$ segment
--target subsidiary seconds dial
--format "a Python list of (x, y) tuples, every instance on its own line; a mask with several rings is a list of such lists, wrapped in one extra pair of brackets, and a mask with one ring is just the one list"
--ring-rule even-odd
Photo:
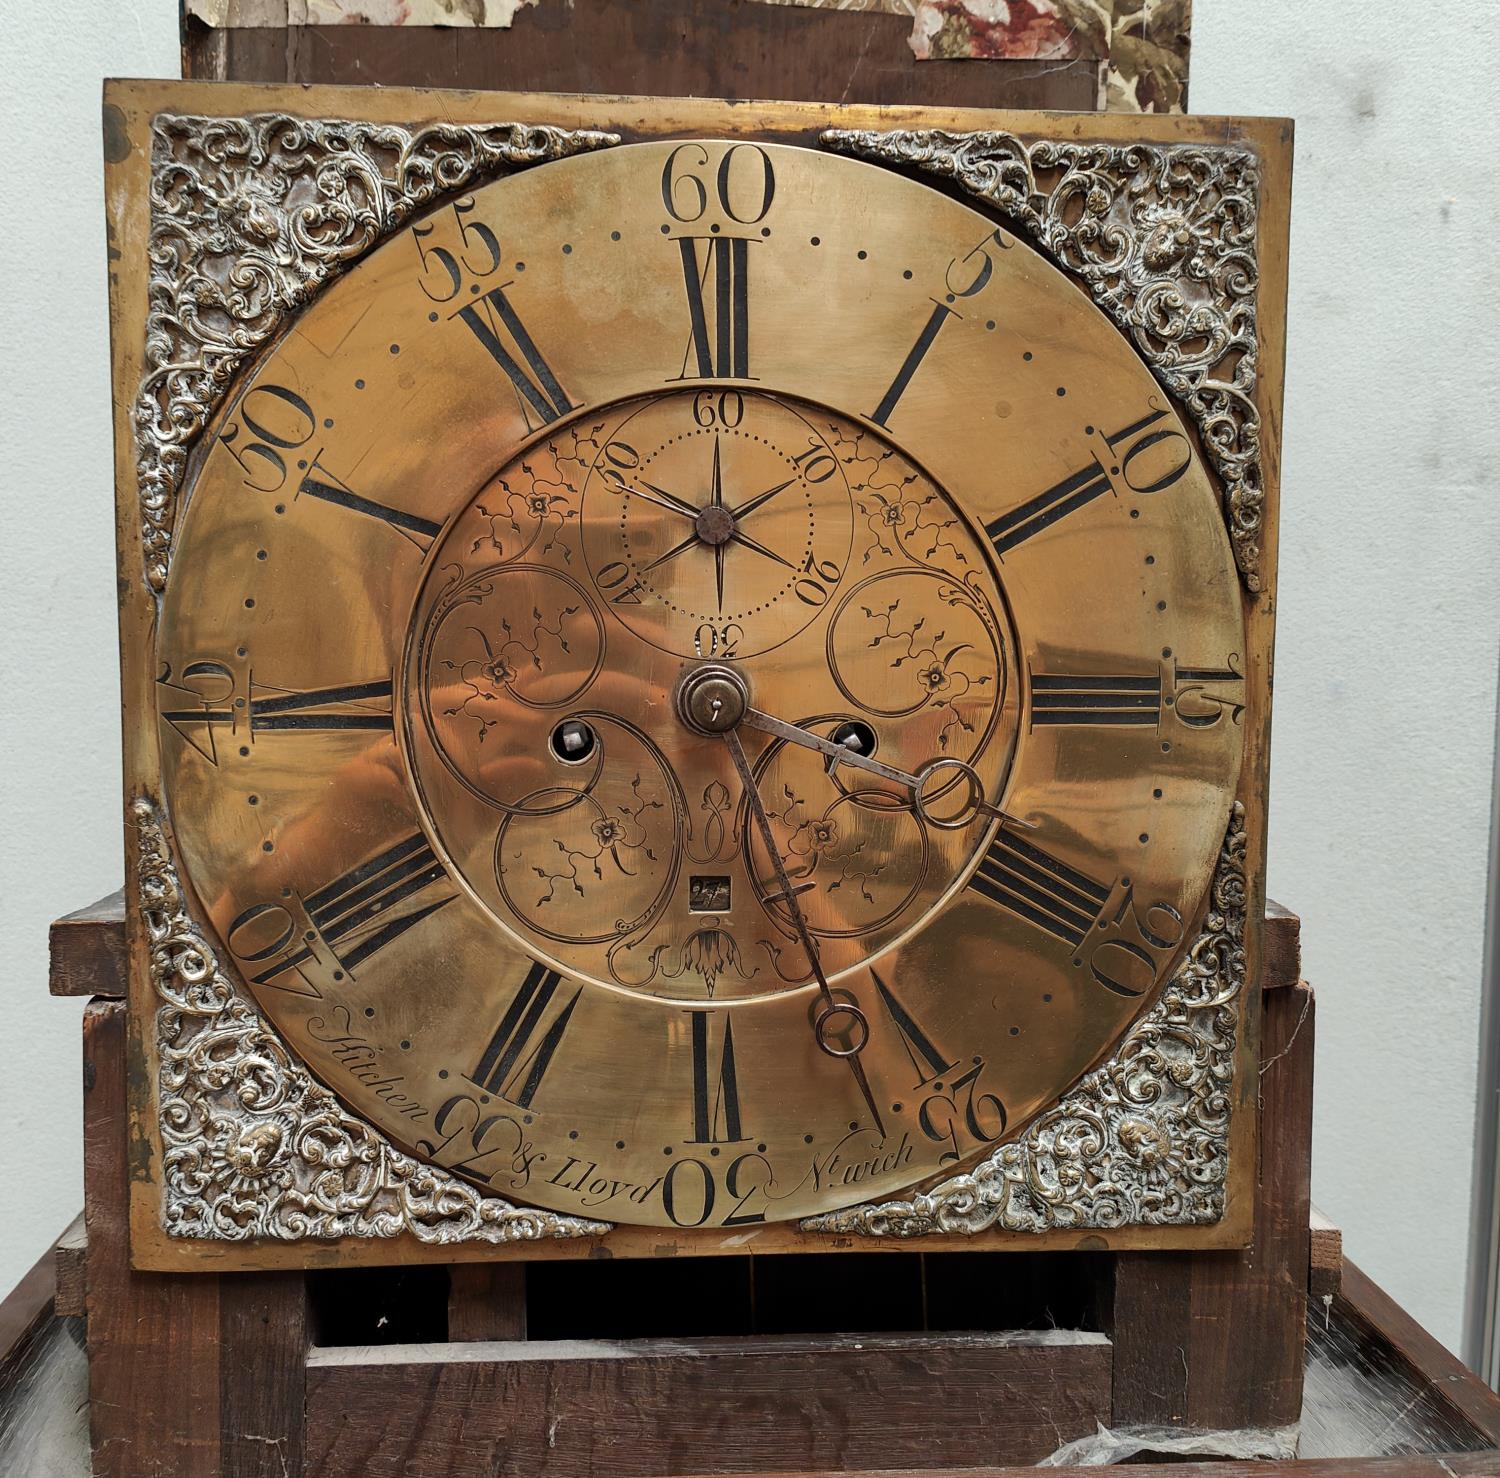
[(769, 395), (730, 388), (654, 396), (613, 424), (584, 481), (582, 507), (584, 545), (595, 584), (616, 617), (642, 639), (667, 652), (686, 657), (749, 657), (792, 639), (818, 615), (845, 572), (854, 514), (847, 470), (832, 442), (838, 430)]

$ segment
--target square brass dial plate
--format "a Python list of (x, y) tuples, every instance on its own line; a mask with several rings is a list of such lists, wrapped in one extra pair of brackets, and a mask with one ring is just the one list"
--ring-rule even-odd
[(106, 93), (132, 983), (133, 1257), (146, 1268), (759, 1251), (1244, 1245), (1254, 1197), (1254, 1096), (1290, 139), (1283, 122), (120, 82)]

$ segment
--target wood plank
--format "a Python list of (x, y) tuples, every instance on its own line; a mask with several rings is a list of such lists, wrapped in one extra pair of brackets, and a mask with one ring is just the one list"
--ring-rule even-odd
[(87, 1239), (84, 1215), (81, 1211), (53, 1246), (56, 1287), (54, 1300), (55, 1312), (59, 1317), (83, 1316), (85, 1312)]
[[(1220, 1461), (1130, 1464), (1122, 1470), (1134, 1478), (1496, 1478), (1500, 1473), (1500, 1453), (1437, 1453), (1384, 1458), (1309, 1459), (1276, 1461)], [(901, 1468), (841, 1472), (838, 1478), (1034, 1478), (1036, 1467), (1005, 1466), (943, 1470)], [(1067, 1467), (1047, 1469), (1051, 1478), (1099, 1478), (1099, 1467)], [(826, 1470), (802, 1470), (759, 1473), (756, 1478), (830, 1478)], [(707, 1478), (707, 1473), (679, 1476), (679, 1478)]]
[(128, 1225), (127, 1023), (125, 1002), (93, 1001), (84, 1012), (85, 1265), (91, 1437), (95, 1478), (123, 1478), (149, 1471), (156, 1478), (298, 1478), (302, 1470), (303, 1376), (308, 1341), (302, 1273), (244, 1276), (142, 1273), (130, 1267)]
[(1262, 991), (1295, 986), (1301, 981), (1300, 917), (1275, 901), (1267, 900), (1265, 908), (1265, 926), (1262, 937), (1262, 961), (1261, 984)]
[(450, 1271), (450, 1290), (448, 1306), (448, 1338), (454, 1342), (481, 1341), (521, 1341), (527, 1339), (526, 1268), (524, 1263), (456, 1264)]
[(213, 30), (190, 20), (184, 33), (184, 77), (237, 81), (350, 83), (486, 89), (855, 102), (890, 104), (934, 102), (965, 106), (1094, 111), (1098, 102), (1098, 62), (1084, 57), (1068, 62), (950, 60), (917, 62), (908, 43), (913, 23), (908, 16), (712, 0), (654, 0), (649, 4), (622, 5), (616, 0), (571, 0), (520, 9), (509, 29), (341, 26)]
[(124, 923), (124, 890), (118, 890), (53, 922), (49, 932), (50, 963), (48, 988), (53, 996), (124, 998), (128, 973)]
[(1340, 1309), (1368, 1327), (1410, 1371), (1417, 1384), (1429, 1392), (1438, 1403), (1456, 1414), (1490, 1445), (1500, 1449), (1500, 1397), (1360, 1269), (1346, 1258), (1343, 1265)]
[(299, 1271), (267, 1274), (226, 1275), (218, 1280), (221, 1349), (219, 1407), (222, 1471), (238, 1478), (290, 1478), (303, 1472), (305, 1369), (309, 1343), (305, 1278)]
[(219, 1411), (220, 1355), (218, 1277), (138, 1273), (130, 1269), (127, 1226), (128, 1176), (126, 1093), (126, 1006), (122, 1001), (94, 1001), (84, 1011), (84, 1137), (87, 1246), (87, 1339), (89, 1358), (90, 1420), (94, 1478), (132, 1478), (145, 1470), (178, 1478), (211, 1478), (220, 1472)]
[(416, 1473), (412, 1453), (441, 1454), (429, 1470), (453, 1478), (541, 1478), (600, 1472), (619, 1478), (682, 1472), (725, 1473), (801, 1466), (839, 1470), (893, 1459), (930, 1468), (964, 1463), (979, 1454), (1013, 1463), (1034, 1462), (1067, 1440), (1090, 1432), (1109, 1412), (1111, 1349), (1103, 1336), (1046, 1331), (991, 1335), (890, 1335), (683, 1340), (487, 1343), (314, 1350), (309, 1358), (307, 1458), (309, 1478), (395, 1478)]
[(1337, 1294), (1340, 1288), (1343, 1264), (1342, 1230), (1314, 1207), (1310, 1215), (1309, 1276), (1309, 1294), (1316, 1298), (1329, 1298)]
[(1301, 985), (1264, 996), (1260, 1125), (1261, 1152), (1253, 1247), (1233, 1253), (1121, 1253), (1116, 1262), (1110, 1329), (1116, 1343), (1114, 1424), (1153, 1423), (1211, 1428), (1274, 1427), (1296, 1422), (1301, 1410), (1310, 1234), (1310, 1165), (1314, 1002), (1311, 989)]

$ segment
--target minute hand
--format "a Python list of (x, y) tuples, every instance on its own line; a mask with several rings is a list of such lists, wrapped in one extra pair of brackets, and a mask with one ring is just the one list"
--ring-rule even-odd
[[(722, 733), (739, 776), (747, 804), (759, 830), (773, 867), (783, 899), (823, 1000), (823, 1005), (814, 1023), (815, 1038), (823, 1051), (847, 1062), (869, 1110), (878, 1133), (884, 1139), (886, 1131), (876, 1100), (859, 1055), (868, 1037), (868, 1022), (861, 1007), (839, 1001), (833, 994), (822, 966), (818, 948), (798, 902), (741, 742), (736, 731), (732, 728)], [(853, 1049), (843, 1049), (833, 1045), (824, 1030), (832, 1019), (841, 1015), (849, 1017), (862, 1033)]]

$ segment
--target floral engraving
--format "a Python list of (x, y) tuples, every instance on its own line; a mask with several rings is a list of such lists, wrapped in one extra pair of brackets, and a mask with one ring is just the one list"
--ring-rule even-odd
[(1224, 486), (1226, 520), (1238, 567), (1248, 590), (1259, 591), (1263, 492), (1259, 412), (1254, 401), (1258, 354), (1258, 163), (1253, 151), (1233, 147), (1084, 144), (1045, 139), (1029, 142), (1004, 132), (826, 130), (820, 140), (831, 149), (940, 176), (990, 205), (1033, 237), (1055, 262), (1085, 283), (1097, 304), (1123, 328), (1155, 375), (1190, 414)]
[(1091, 1073), (1016, 1139), (999, 1147), (977, 1166), (911, 1198), (859, 1205), (806, 1219), (799, 1226), (809, 1232), (901, 1238), (1002, 1229), (1030, 1233), (1059, 1228), (1113, 1228), (1134, 1225), (1204, 1225), (1224, 1216), (1231, 1092), (1245, 985), (1246, 852), (1245, 807), (1236, 801), (1218, 861), (1203, 929), (1155, 1005), (1132, 1027), (1108, 1062)]
[(221, 967), (206, 934), (189, 916), (159, 810), (152, 801), (138, 797), (130, 809), (137, 842), (139, 897), (158, 1005), (155, 1016), (164, 1226), (170, 1236), (225, 1241), (414, 1237), (428, 1244), (501, 1243), (605, 1234), (610, 1224), (517, 1205), (487, 1194), (449, 1172), (405, 1153), (343, 1108), (333, 1093), (316, 1082)]
[[(538, 909), (558, 898), (558, 885), (564, 885), (579, 898), (587, 897), (581, 869), (600, 883), (612, 883), (620, 877), (637, 877), (642, 865), (633, 854), (640, 852), (644, 861), (655, 863), (660, 859), (650, 844), (651, 833), (640, 820), (644, 812), (667, 810), (664, 801), (641, 794), (642, 775), (636, 774), (631, 781), (629, 798), (607, 809), (587, 794), (580, 796), (580, 804), (586, 805), (591, 816), (583, 843), (573, 844), (559, 837), (553, 841), (561, 859), (549, 868), (533, 864), (530, 869), (546, 885), (535, 901)], [(608, 879), (600, 864), (607, 854), (614, 867)]]
[(174, 516), (190, 449), (248, 358), (274, 335), (287, 315), (306, 306), (325, 284), (441, 195), (484, 181), (493, 174), (616, 144), (617, 134), (506, 122), (469, 125), (442, 123), (415, 130), (391, 124), (270, 114), (222, 118), (161, 114), (152, 121), (148, 309), (142, 378), (133, 413), (146, 573), (153, 590), (165, 588)]
[[(695, 973), (703, 982), (707, 997), (713, 999), (717, 980), (731, 976), (745, 982), (759, 974), (759, 967), (749, 963), (733, 934), (723, 928), (709, 927), (692, 932), (680, 945), (665, 944), (657, 946), (650, 955), (654, 974), (658, 968), (666, 979), (677, 979), (688, 973)], [(661, 963), (668, 958), (675, 960), (672, 964)]]

